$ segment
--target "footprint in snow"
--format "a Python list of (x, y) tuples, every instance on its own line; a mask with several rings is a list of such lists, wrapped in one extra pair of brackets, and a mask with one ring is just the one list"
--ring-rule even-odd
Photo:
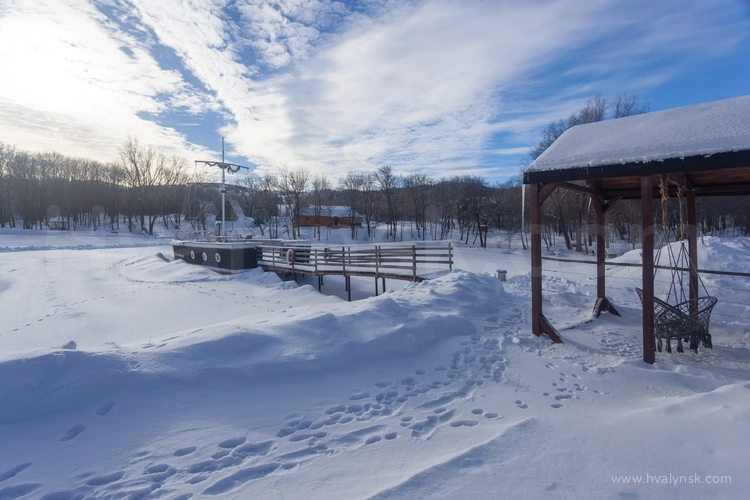
[(177, 450), (173, 453), (173, 456), (178, 457), (180, 457), (191, 454), (197, 450), (197, 446), (190, 446), (182, 448), (181, 448)]
[(109, 401), (98, 409), (97, 408), (96, 415), (103, 416), (108, 415), (111, 410), (114, 406), (116, 402), (114, 401)]
[(527, 409), (528, 407), (528, 405), (521, 400), (516, 400), (515, 403), (519, 408), (523, 409)]
[(6, 471), (0, 474), (0, 483), (15, 476), (20, 472), (31, 466), (31, 462), (21, 464)]
[(31, 483), (29, 484), (22, 484), (18, 485), (10, 486), (0, 489), (0, 498), (5, 499), (16, 499), (24, 496), (34, 491), (43, 485), (36, 483)]
[(376, 443), (382, 440), (382, 437), (379, 435), (373, 435), (375, 436), (371, 436), (365, 440), (365, 444), (369, 445), (372, 444)]
[(223, 441), (218, 444), (218, 447), (224, 449), (233, 449), (245, 443), (247, 439), (244, 437), (234, 437), (236, 438), (231, 438)]
[(68, 430), (64, 436), (60, 438), (60, 441), (68, 441), (73, 439), (83, 432), (86, 426), (82, 424), (78, 424)]
[(120, 480), (124, 475), (124, 471), (120, 471), (109, 474), (100, 476), (93, 477), (86, 482), (86, 485), (91, 486), (101, 486), (109, 484)]
[(451, 427), (458, 427), (465, 426), (470, 427), (478, 425), (480, 423), (476, 420), (470, 419), (460, 419), (462, 420), (457, 420), (450, 423)]

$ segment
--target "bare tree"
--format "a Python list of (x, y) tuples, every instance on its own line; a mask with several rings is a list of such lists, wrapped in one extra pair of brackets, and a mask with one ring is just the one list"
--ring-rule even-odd
[(379, 168), (375, 174), (375, 178), (380, 187), (381, 192), (386, 201), (387, 209), (388, 237), (393, 237), (394, 242), (396, 239), (398, 216), (398, 212), (396, 200), (397, 196), (397, 189), (402, 185), (401, 178), (393, 173), (391, 166), (384, 166)]
[[(151, 146), (142, 146), (136, 137), (128, 137), (119, 152), (125, 181), (131, 190), (133, 198), (137, 205), (141, 228), (153, 236), (153, 227), (157, 216), (158, 196), (174, 184), (185, 181), (185, 160), (175, 157), (169, 158), (156, 150)], [(149, 218), (148, 229), (146, 229), (145, 218), (147, 214)]]
[(312, 203), (315, 223), (314, 232), (317, 231), (318, 240), (321, 240), (320, 221), (323, 206), (329, 197), (329, 193), (331, 188), (331, 182), (325, 174), (317, 174), (312, 177), (310, 184), (310, 199)]
[(642, 104), (639, 103), (639, 99), (637, 95), (626, 92), (616, 96), (613, 105), (613, 118), (618, 118), (645, 113), (649, 111), (650, 107), (648, 103)]
[(291, 168), (283, 166), (277, 169), (277, 177), (278, 185), (292, 220), (292, 238), (300, 237), (299, 219), (303, 195), (306, 193), (310, 177), (310, 172), (303, 167)]
[(571, 115), (567, 121), (567, 128), (578, 125), (603, 121), (606, 117), (609, 107), (608, 100), (600, 94), (597, 94), (586, 101), (586, 103), (580, 111)]
[(417, 229), (417, 235), (424, 241), (426, 236), (427, 224), (427, 210), (429, 189), (433, 182), (427, 175), (419, 173), (413, 173), (404, 178), (404, 185), (408, 192), (412, 203), (412, 211), (413, 220)]
[[(15, 146), (5, 144), (0, 141), (0, 229), (5, 227), (6, 216), (11, 218), (12, 210), (10, 200), (10, 184), (9, 165), (14, 159), (16, 152)], [(10, 222), (12, 227), (12, 219)]]

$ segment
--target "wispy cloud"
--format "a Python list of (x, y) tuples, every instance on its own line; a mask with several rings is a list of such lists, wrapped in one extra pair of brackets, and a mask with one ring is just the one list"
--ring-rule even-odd
[(12, 2), (5, 6), (0, 17), (0, 63), (4, 76), (0, 81), (3, 140), (30, 149), (53, 149), (69, 154), (112, 160), (119, 145), (128, 133), (148, 137), (149, 141), (171, 153), (184, 155), (186, 151), (201, 150), (197, 146), (186, 144), (183, 138), (174, 131), (138, 117), (138, 113), (161, 113), (167, 105), (159, 96), (167, 95), (188, 100), (193, 91), (177, 72), (162, 69), (149, 53), (149, 48), (127, 33), (111, 30), (106, 18), (87, 1), (60, 2), (35, 0)]
[[(348, 170), (390, 164), (400, 171), (420, 170), (436, 175), (482, 173), (488, 176), (516, 173), (513, 156), (528, 150), (542, 126), (553, 119), (567, 116), (596, 90), (612, 95), (625, 90), (637, 91), (674, 81), (693, 61), (729, 55), (743, 40), (750, 24), (742, 0), (688, 1), (604, 0), (596, 2), (569, 0), (510, 1), (376, 0), (348, 3), (325, 0), (169, 0), (33, 1), (15, 0), (0, 9), (0, 65), (6, 74), (24, 74), (24, 79), (0, 78), (0, 126), (14, 132), (3, 139), (28, 148), (32, 144), (88, 156), (109, 156), (127, 133), (140, 136), (142, 140), (191, 155), (202, 148), (195, 125), (205, 113), (219, 113), (226, 121), (219, 131), (202, 130), (203, 138), (224, 134), (232, 152), (264, 168), (285, 164), (302, 165), (339, 175)], [(192, 141), (171, 128), (159, 125), (158, 117), (177, 111), (183, 114), (178, 126), (189, 127)], [(165, 62), (167, 52), (174, 55), (176, 65)]]

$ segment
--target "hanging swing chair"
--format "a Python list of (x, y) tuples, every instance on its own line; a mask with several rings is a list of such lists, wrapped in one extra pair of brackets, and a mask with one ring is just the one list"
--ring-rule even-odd
[[(677, 240), (676, 230), (669, 228), (667, 217), (668, 190), (662, 177), (660, 185), (662, 201), (662, 240), (666, 242), (657, 252), (654, 264), (654, 281), (658, 270), (662, 252), (666, 247), (669, 263), (667, 267), (671, 272), (671, 281), (667, 296), (664, 300), (654, 297), (654, 329), (657, 340), (657, 350), (661, 353), (665, 340), (667, 353), (672, 353), (671, 344), (672, 340), (677, 340), (677, 352), (684, 353), (683, 342), (689, 342), (689, 348), (697, 353), (700, 343), (706, 348), (713, 348), (709, 331), (710, 314), (718, 299), (710, 295), (689, 256), (684, 236), (683, 197), (684, 186), (678, 187), (680, 229), (679, 240), (679, 250), (676, 252), (671, 242), (671, 232)], [(690, 299), (685, 291), (691, 274), (696, 275), (705, 295)], [(635, 288), (642, 303), (644, 294), (641, 289)]]

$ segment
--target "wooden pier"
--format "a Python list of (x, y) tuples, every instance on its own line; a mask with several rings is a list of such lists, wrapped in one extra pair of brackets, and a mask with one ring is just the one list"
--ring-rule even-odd
[(375, 279), (375, 295), (378, 296), (378, 280), (382, 281), (382, 291), (386, 290), (386, 279), (391, 279), (420, 282), (427, 278), (418, 273), (418, 266), (446, 266), (453, 269), (453, 259), (452, 244), (445, 245), (404, 244), (340, 246), (271, 246), (263, 245), (259, 247), (258, 265), (266, 271), (297, 275), (310, 275), (318, 277), (318, 289), (321, 290), (324, 276), (344, 276), (349, 300), (351, 300), (351, 277), (369, 277)]

